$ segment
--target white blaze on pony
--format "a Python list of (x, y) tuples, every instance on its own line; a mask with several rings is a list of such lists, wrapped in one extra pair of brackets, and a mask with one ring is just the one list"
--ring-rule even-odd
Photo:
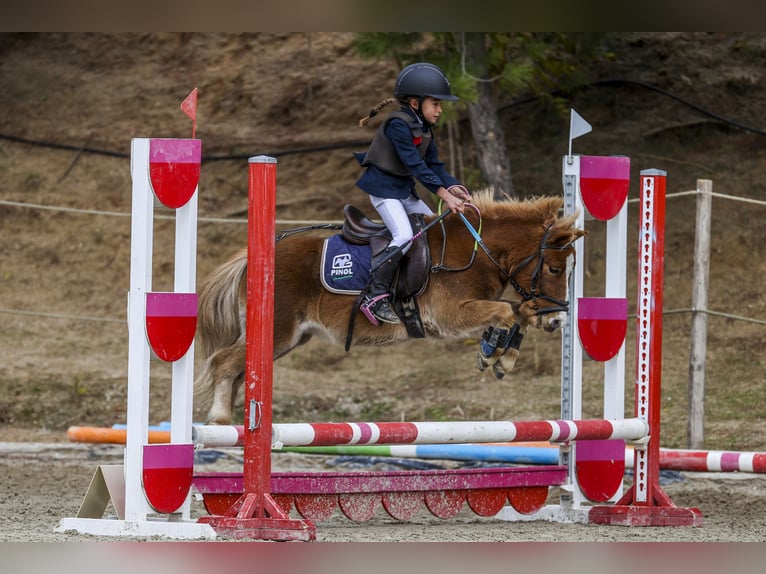
[[(563, 201), (559, 196), (516, 201), (497, 201), (486, 191), (477, 193), (472, 199), (477, 211), (467, 210), (468, 227), (460, 217), (450, 215), (426, 232), (431, 255), (441, 258), (428, 277), (427, 285), (417, 299), (426, 337), (454, 339), (483, 336), (477, 359), (482, 370), (491, 366), (498, 379), (514, 367), (521, 341), (529, 325), (552, 333), (563, 326), (567, 312), (568, 275), (574, 255), (573, 243), (586, 232), (575, 227), (576, 214), (560, 217)], [(244, 381), (247, 253), (242, 251), (215, 271), (199, 291), (198, 338), (205, 363), (196, 383), (196, 395), (201, 404), (211, 404), (206, 422), (213, 424), (230, 424), (237, 391)], [(335, 344), (344, 344), (349, 333), (349, 321), (357, 298), (330, 292), (322, 286), (320, 262), (325, 235), (296, 234), (276, 243), (275, 272), (274, 359), (278, 359), (317, 335)], [(383, 345), (406, 341), (409, 337), (403, 324), (375, 326), (361, 319), (354, 324), (350, 341), (352, 345)], [(481, 229), (479, 242), (475, 230)], [(503, 299), (510, 294), (515, 300)]]

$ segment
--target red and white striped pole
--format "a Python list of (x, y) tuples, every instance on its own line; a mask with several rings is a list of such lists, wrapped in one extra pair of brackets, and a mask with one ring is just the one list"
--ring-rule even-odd
[(660, 460), (661, 468), (682, 471), (717, 472), (766, 473), (766, 453), (760, 452), (749, 452), (721, 451), (660, 449)]
[(589, 518), (590, 523), (642, 526), (702, 526), (702, 514), (697, 508), (678, 508), (664, 492), (659, 483), (660, 451), (661, 398), (662, 328), (666, 175), (663, 170), (641, 170), (640, 177), (638, 272), (637, 277), (637, 314), (635, 416), (649, 424), (649, 439), (644, 449), (635, 449), (634, 482), (630, 490), (613, 506), (597, 506), (590, 509)]
[[(272, 446), (278, 447), (388, 444), (392, 445), (413, 444), (454, 444), (540, 441), (563, 442), (589, 440), (637, 440), (647, 436), (648, 427), (644, 420), (633, 419), (620, 419), (520, 421), (383, 422), (291, 423), (272, 424)], [(193, 441), (199, 447), (224, 447), (245, 445), (247, 440), (247, 428), (243, 426), (216, 426), (198, 426), (193, 428)]]
[(245, 396), (244, 493), (224, 516), (201, 517), (200, 521), (208, 522), (219, 532), (238, 538), (287, 541), (296, 540), (308, 541), (316, 538), (316, 529), (312, 521), (290, 519), (271, 496), (271, 450), (273, 355), (276, 193), (276, 159), (265, 156), (249, 158), (248, 243)]

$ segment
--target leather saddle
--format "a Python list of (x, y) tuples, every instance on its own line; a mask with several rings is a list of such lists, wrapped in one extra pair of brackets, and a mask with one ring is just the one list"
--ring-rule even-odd
[[(414, 240), (412, 245), (402, 259), (397, 277), (394, 282), (395, 296), (403, 298), (420, 294), (425, 288), (431, 268), (431, 259), (426, 234)], [(344, 220), (341, 233), (345, 240), (350, 243), (360, 245), (369, 244), (373, 258), (384, 250), (391, 240), (392, 236), (384, 224), (371, 221), (361, 210), (352, 205), (346, 205), (343, 210)], [(414, 214), (409, 216), (412, 227), (416, 233), (426, 225), (422, 216)]]
[[(412, 245), (402, 259), (392, 287), (395, 308), (406, 327), (410, 336), (420, 338), (425, 336), (419, 314), (416, 297), (423, 292), (427, 284), (431, 268), (431, 258), (426, 234), (424, 234), (413, 241)], [(372, 221), (358, 208), (349, 204), (343, 208), (344, 220), (341, 233), (344, 239), (350, 243), (360, 245), (369, 244), (373, 258), (387, 247), (392, 237), (386, 226)], [(410, 214), (410, 221), (415, 234), (426, 225), (422, 215)]]

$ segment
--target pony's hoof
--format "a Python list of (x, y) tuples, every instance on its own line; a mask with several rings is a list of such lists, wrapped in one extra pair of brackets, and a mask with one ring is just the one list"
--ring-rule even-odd
[(493, 370), (495, 375), (498, 379), (502, 379), (505, 375), (507, 373), (511, 372), (515, 366), (518, 356), (518, 351), (512, 349), (501, 357), (498, 360), (493, 366)]
[(480, 371), (484, 371), (489, 367), (489, 363), (487, 362), (485, 357), (480, 353), (478, 353), (477, 356), (478, 367)]

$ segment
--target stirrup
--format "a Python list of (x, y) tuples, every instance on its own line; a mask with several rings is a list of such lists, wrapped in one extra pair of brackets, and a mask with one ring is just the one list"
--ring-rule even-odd
[(360, 309), (371, 323), (377, 327), (381, 322), (392, 324), (399, 324), (400, 320), (393, 310), (388, 300), (389, 294), (385, 293), (374, 297), (365, 297), (360, 306)]

